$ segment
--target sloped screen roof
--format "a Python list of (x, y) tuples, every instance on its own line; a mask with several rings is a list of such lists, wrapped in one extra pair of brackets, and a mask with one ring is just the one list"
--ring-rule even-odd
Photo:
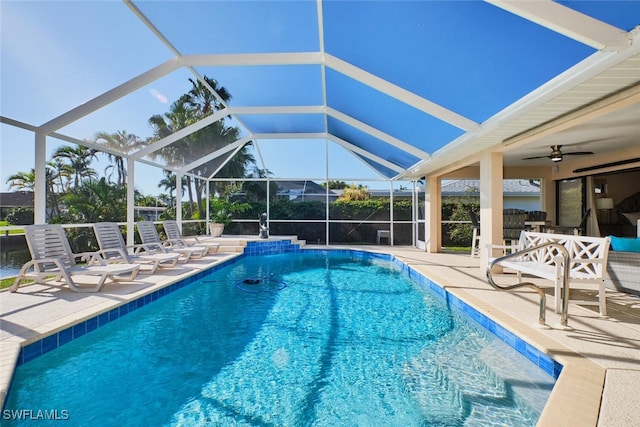
[(201, 151), (179, 154), (178, 138), (162, 140), (164, 149), (175, 151), (170, 162), (157, 155), (154, 144), (143, 144), (121, 151), (128, 157), (187, 173), (211, 177), (240, 145), (253, 141), (269, 159), (267, 139), (298, 140), (320, 139), (351, 154), (384, 178), (396, 179), (444, 147), (479, 131), (484, 123), (519, 100), (601, 50), (608, 50), (607, 41), (621, 42), (640, 22), (638, 1), (613, 1), (519, 2), (511, 1), (263, 1), (2, 2), (2, 122), (14, 121), (80, 141), (90, 140), (96, 131), (124, 129), (145, 139), (151, 135), (148, 118), (164, 112), (185, 90), (187, 79), (213, 78), (233, 95), (214, 119), (239, 126), (238, 145), (225, 150), (217, 143), (201, 147)]

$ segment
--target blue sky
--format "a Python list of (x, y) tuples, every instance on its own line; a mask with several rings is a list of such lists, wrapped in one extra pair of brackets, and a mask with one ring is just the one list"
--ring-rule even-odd
[[(479, 123), (593, 53), (593, 49), (483, 2), (381, 1), (367, 3), (328, 1), (323, 3), (325, 52)], [(0, 115), (38, 126), (172, 58), (172, 54), (120, 0), (99, 1), (27, 2), (0, 0), (1, 37), (0, 66)], [(237, 1), (135, 2), (137, 6), (183, 54), (215, 53), (317, 52), (320, 45), (315, 1)], [(365, 124), (374, 124), (385, 133), (431, 154), (464, 132), (460, 129), (326, 67), (327, 105)], [(199, 73), (216, 79), (232, 93), (231, 106), (316, 106), (324, 103), (319, 64), (287, 66), (244, 66), (194, 67)], [(92, 139), (97, 132), (127, 131), (144, 139), (152, 135), (147, 118), (168, 111), (169, 104), (191, 88), (188, 79), (194, 76), (186, 69), (177, 70), (58, 131), (78, 139)], [(290, 141), (266, 140), (259, 143), (268, 168), (278, 176), (296, 178), (325, 176), (325, 141)], [(6, 191), (6, 178), (13, 173), (33, 168), (33, 133), (0, 124), (0, 187)], [(640, 22), (638, 1), (561, 2), (628, 31)], [(329, 120), (329, 131), (404, 167), (417, 160), (333, 118)], [(315, 129), (323, 127), (322, 116), (241, 116), (255, 133), (276, 129)], [(378, 178), (365, 164), (330, 142), (330, 175), (342, 177)], [(138, 163), (137, 186), (146, 194), (156, 194), (162, 171)], [(49, 154), (61, 144), (49, 137)], [(101, 173), (107, 164), (103, 161), (94, 167)], [(385, 187), (374, 182), (370, 187)]]
[[(68, 2), (59, 9), (52, 3), (15, 2), (1, 1), (2, 73), (1, 115), (36, 125), (42, 124), (102, 93), (171, 58), (171, 54), (127, 8), (119, 2)], [(168, 112), (169, 104), (191, 88), (188, 79), (194, 76), (186, 70), (179, 70), (124, 98), (60, 130), (60, 133), (80, 139), (90, 139), (99, 131), (113, 132), (124, 130), (144, 138), (152, 134), (147, 122), (150, 115)], [(4, 192), (8, 189), (7, 177), (16, 172), (30, 170), (34, 163), (34, 137), (32, 132), (0, 124), (0, 186)], [(314, 141), (301, 147), (289, 141), (269, 141), (261, 142), (263, 156), (270, 170), (279, 171), (287, 169), (286, 176), (299, 177), (309, 176), (310, 167), (290, 162), (293, 152), (302, 157), (312, 152), (315, 158), (324, 151), (324, 142)], [(137, 187), (147, 194), (158, 194), (157, 182), (163, 177), (161, 170), (137, 163)], [(350, 163), (347, 176), (377, 178), (369, 168), (333, 148), (331, 158), (338, 164)], [(236, 69), (206, 70), (202, 72), (216, 78), (233, 75)], [(69, 144), (49, 137), (47, 147), (48, 157), (61, 145)], [(252, 85), (238, 86), (238, 99), (260, 88)], [(314, 177), (323, 177), (326, 171), (315, 161), (311, 171)], [(105, 158), (93, 166), (101, 174), (107, 165)], [(255, 81), (255, 70), (245, 69), (249, 81)], [(96, 22), (118, 22), (119, 26), (107, 25), (95, 26)], [(320, 104), (321, 98), (316, 92), (313, 104)], [(130, 44), (132, 49), (123, 48)], [(287, 81), (281, 78), (282, 85)]]

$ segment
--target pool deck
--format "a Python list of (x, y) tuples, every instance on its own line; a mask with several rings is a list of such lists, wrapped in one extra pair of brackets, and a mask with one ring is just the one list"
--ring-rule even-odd
[[(538, 426), (622, 426), (640, 425), (640, 336), (640, 297), (609, 291), (607, 300), (609, 316), (600, 317), (595, 306), (569, 305), (569, 329), (560, 328), (560, 316), (550, 309), (552, 298), (548, 298), (546, 315), (549, 330), (537, 327), (538, 295), (528, 290), (505, 292), (496, 291), (487, 284), (477, 258), (472, 258), (467, 254), (444, 253), (430, 254), (411, 247), (357, 246), (352, 249), (387, 253), (393, 255), (492, 319), (564, 365), (563, 370), (539, 421)], [(98, 293), (75, 293), (64, 287), (49, 285), (28, 285), (20, 287), (18, 293), (0, 292), (0, 401), (4, 401), (21, 347), (72, 325), (113, 309), (239, 255), (234, 252), (220, 252), (172, 269), (160, 269), (154, 275), (142, 274), (132, 283), (109, 283)], [(515, 282), (515, 274), (495, 274), (496, 282), (504, 284)], [(548, 281), (531, 279), (544, 288), (548, 296), (553, 294), (552, 284)], [(304, 249), (348, 248), (344, 246), (326, 246), (306, 245)], [(595, 291), (577, 291), (587, 298), (596, 299)]]

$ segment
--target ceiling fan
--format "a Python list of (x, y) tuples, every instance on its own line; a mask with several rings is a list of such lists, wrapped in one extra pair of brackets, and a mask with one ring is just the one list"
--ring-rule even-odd
[(574, 155), (592, 155), (596, 153), (590, 151), (586, 151), (563, 153), (561, 150), (562, 145), (555, 145), (550, 147), (551, 149), (551, 154), (546, 156), (537, 156), (524, 158), (521, 160), (529, 160), (543, 158), (550, 158), (554, 162), (559, 162), (563, 160), (563, 156)]

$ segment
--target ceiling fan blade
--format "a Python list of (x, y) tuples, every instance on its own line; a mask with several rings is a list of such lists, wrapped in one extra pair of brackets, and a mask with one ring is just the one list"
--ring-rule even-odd
[(584, 151), (580, 152), (575, 152), (563, 153), (563, 155), (592, 155), (596, 153), (588, 151), (587, 151)]
[(549, 158), (552, 156), (548, 156), (548, 155), (546, 156), (537, 156), (524, 158), (521, 160), (529, 160), (545, 158)]

